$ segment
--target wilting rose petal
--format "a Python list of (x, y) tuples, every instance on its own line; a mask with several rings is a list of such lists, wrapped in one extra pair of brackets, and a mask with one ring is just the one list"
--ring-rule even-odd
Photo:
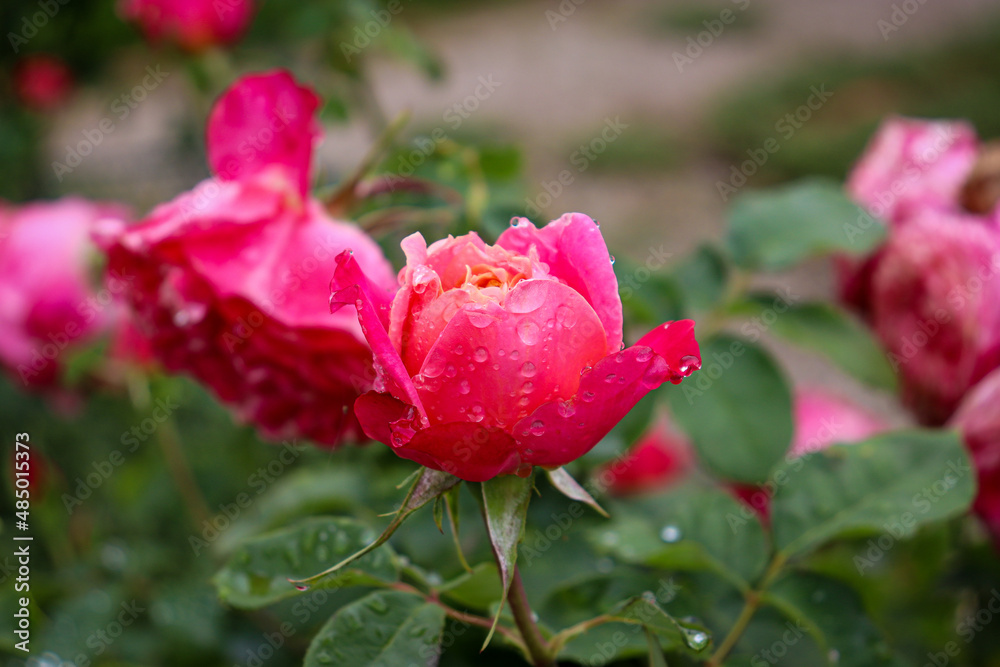
[(621, 305), (607, 249), (594, 221), (573, 213), (540, 230), (521, 220), (490, 247), (474, 234), (441, 240), (428, 247), (419, 234), (402, 241), (408, 264), (399, 274), (400, 287), (385, 317), (384, 298), (353, 276), (352, 259), (343, 257), (332, 285), (334, 308), (354, 304), (375, 357), (376, 393), (360, 397), (355, 408), (366, 434), (391, 446), (401, 456), (475, 482), (501, 474), (526, 474), (534, 466), (557, 467), (588, 452), (645, 394), (667, 380), (676, 383), (701, 366), (691, 321), (679, 322), (657, 328), (636, 345), (621, 352)]
[(309, 190), (313, 151), (320, 135), (320, 127), (315, 117), (320, 101), (312, 90), (297, 83), (287, 71), (279, 70), (273, 72), (244, 76), (222, 94), (211, 111), (207, 126), (207, 149), (209, 162), (214, 172), (225, 181), (246, 178), (279, 165), (288, 170), (290, 178), (297, 183), (300, 195), (305, 196)]

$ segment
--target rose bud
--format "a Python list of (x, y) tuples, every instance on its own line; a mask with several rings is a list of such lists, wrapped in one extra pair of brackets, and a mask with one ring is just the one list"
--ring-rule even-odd
[(0, 205), (0, 361), (28, 387), (49, 388), (58, 382), (65, 354), (92, 340), (111, 326), (117, 313), (112, 294), (98, 289), (91, 273), (92, 260), (99, 255), (92, 238), (100, 226), (109, 222), (121, 224), (126, 215), (125, 209), (113, 204), (96, 203), (73, 197), (50, 202), (38, 202), (16, 207)]
[(966, 218), (928, 211), (911, 220), (905, 227), (895, 232), (885, 246), (878, 266), (873, 275), (872, 298), (872, 323), (903, 383), (903, 399), (923, 424), (940, 425), (947, 420), (966, 391), (1000, 364), (1000, 250), (1000, 231)]
[[(242, 167), (229, 171), (225, 179), (208, 181), (154, 210), (142, 221), (111, 240), (108, 266), (135, 277), (126, 293), (137, 323), (155, 354), (168, 370), (188, 373), (206, 385), (242, 419), (256, 424), (264, 435), (274, 439), (303, 437), (331, 447), (359, 432), (351, 408), (357, 396), (372, 386), (372, 357), (356, 317), (346, 312), (332, 316), (325, 305), (338, 254), (350, 248), (359, 270), (380, 290), (395, 286), (394, 271), (375, 242), (354, 225), (329, 218), (321, 203), (303, 194), (311, 154), (300, 160), (303, 145), (311, 148), (315, 142), (314, 124), (296, 121), (286, 135), (270, 130), (269, 118), (292, 107), (295, 113), (312, 114), (316, 107), (313, 93), (298, 86), (286, 72), (243, 78), (224, 94), (218, 105), (229, 107), (233, 98), (258, 111), (256, 129), (241, 117), (229, 128), (226, 113), (214, 111), (208, 135), (209, 155), (227, 154), (242, 132), (250, 146), (259, 141), (260, 152), (250, 151)], [(262, 155), (273, 159), (273, 164), (261, 164)]]
[(61, 106), (69, 96), (73, 87), (73, 75), (64, 62), (55, 56), (37, 54), (24, 57), (16, 64), (12, 73), (14, 91), (17, 98), (25, 107), (39, 111), (48, 111)]
[(995, 370), (974, 387), (965, 397), (949, 424), (961, 431), (966, 445), (974, 462), (978, 479), (978, 494), (972, 507), (990, 530), (998, 549), (1000, 549), (1000, 370)]
[[(794, 429), (792, 442), (786, 459), (793, 459), (823, 450), (834, 444), (854, 444), (886, 430), (888, 426), (881, 420), (854, 404), (822, 390), (814, 389), (800, 389), (795, 393), (793, 409)], [(776, 490), (772, 483), (763, 486), (747, 485), (731, 485), (734, 495), (755, 511), (766, 522), (769, 518), (769, 503)]]
[(119, 10), (126, 20), (136, 23), (148, 41), (155, 44), (165, 41), (171, 42), (188, 52), (199, 52), (213, 46), (233, 43), (244, 33), (252, 20), (254, 9), (252, 0), (121, 0)]
[(595, 477), (611, 496), (624, 496), (662, 490), (684, 477), (693, 466), (693, 454), (689, 441), (674, 431), (665, 420), (657, 424), (620, 458), (604, 465), (595, 473)]
[(366, 435), (389, 445), (400, 456), (473, 482), (508, 474), (528, 475), (533, 466), (559, 467), (585, 454), (647, 393), (669, 380), (676, 383), (701, 366), (691, 320), (668, 323), (655, 329), (630, 348), (624, 349), (622, 304), (607, 247), (596, 223), (584, 214), (568, 214), (540, 229), (521, 218), (490, 247), (474, 233), (438, 241), (428, 248), (421, 234), (410, 235), (401, 243), (408, 262), (399, 275), (400, 291), (382, 290), (366, 281), (355, 256), (340, 255), (330, 304), (335, 308), (354, 306), (375, 356), (376, 390), (361, 396), (354, 407)]

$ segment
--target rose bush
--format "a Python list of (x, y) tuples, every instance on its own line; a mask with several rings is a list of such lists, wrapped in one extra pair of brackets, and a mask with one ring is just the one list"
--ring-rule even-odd
[(123, 17), (137, 24), (146, 39), (155, 44), (165, 41), (174, 43), (185, 50), (193, 52), (201, 51), (213, 46), (227, 44), (235, 41), (245, 32), (253, 17), (254, 9), (252, 0), (120, 0), (119, 10)]
[[(304, 193), (317, 132), (313, 114), (318, 106), (314, 93), (300, 86), (284, 71), (242, 78), (222, 96), (212, 113), (207, 140), (210, 159), (221, 175), (153, 210), (145, 219), (110, 241), (109, 268), (136, 276), (127, 295), (141, 329), (150, 339), (154, 353), (169, 370), (187, 372), (206, 384), (243, 419), (254, 423), (270, 438), (305, 437), (330, 446), (358, 432), (351, 408), (356, 397), (371, 386), (371, 354), (355, 318), (346, 313), (331, 315), (325, 306), (336, 255), (349, 247), (365, 275), (382, 290), (394, 284), (393, 270), (376, 243), (354, 225), (329, 218), (320, 203)], [(297, 119), (275, 130), (272, 118)], [(256, 114), (230, 114), (234, 107), (256, 110)]]
[[(119, 205), (71, 197), (51, 202), (37, 202), (18, 207), (0, 204), (0, 361), (27, 386), (48, 387), (57, 383), (65, 355), (109, 330), (119, 322), (121, 313), (112, 293), (99, 295), (101, 284), (90, 268), (99, 251), (92, 238), (104, 228), (119, 228), (127, 216), (127, 211)], [(125, 289), (121, 274), (112, 274), (117, 293)]]
[(354, 306), (375, 356), (376, 390), (360, 397), (354, 408), (367, 435), (391, 446), (398, 455), (474, 482), (505, 474), (528, 474), (533, 466), (558, 467), (583, 455), (621, 419), (642, 396), (668, 379), (676, 383), (701, 366), (691, 320), (668, 323), (654, 329), (631, 347), (624, 349), (622, 308), (611, 260), (597, 224), (584, 214), (568, 214), (540, 229), (520, 218), (490, 247), (474, 233), (428, 245), (419, 233), (402, 241), (408, 264), (399, 274), (400, 290), (395, 294), (364, 281), (356, 256), (342, 254), (333, 283), (332, 307)]

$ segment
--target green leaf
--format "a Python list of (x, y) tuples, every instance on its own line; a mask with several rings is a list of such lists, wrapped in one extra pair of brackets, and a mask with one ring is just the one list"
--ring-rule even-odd
[(844, 310), (832, 304), (818, 302), (800, 304), (791, 304), (781, 296), (769, 295), (756, 295), (734, 307), (738, 314), (758, 318), (744, 326), (761, 333), (768, 329), (791, 342), (824, 355), (844, 370), (865, 383), (892, 392), (896, 387), (896, 377), (883, 350), (868, 328)]
[(678, 620), (663, 610), (652, 593), (648, 593), (623, 602), (607, 616), (620, 622), (640, 625), (657, 636), (666, 650), (686, 649), (697, 655), (705, 655), (711, 642), (711, 636), (707, 629), (694, 623)]
[[(371, 528), (355, 520), (347, 518), (316, 517), (304, 520), (290, 527), (263, 535), (248, 542), (238, 549), (213, 580), (221, 598), (233, 606), (250, 609), (258, 608), (295, 595), (299, 592), (289, 580), (302, 578), (326, 567), (329, 562), (339, 560), (368, 544), (376, 536)], [(398, 580), (398, 571), (392, 551), (387, 547), (382, 547), (353, 562), (351, 568), (342, 570), (339, 575), (322, 582), (323, 587), (336, 587), (360, 585), (374, 585)]]
[(646, 638), (649, 645), (649, 663), (650, 667), (667, 667), (665, 656), (659, 642), (656, 637), (649, 629), (645, 629)]
[(443, 609), (412, 594), (395, 591), (377, 591), (342, 608), (327, 621), (313, 640), (305, 656), (304, 667), (396, 667), (400, 665), (421, 665), (432, 667), (438, 664), (445, 614)]
[(487, 528), (491, 544), (496, 558), (502, 584), (502, 593), (497, 614), (484, 647), (489, 643), (496, 626), (515, 572), (518, 546), (523, 534), (528, 506), (530, 501), (534, 475), (523, 478), (515, 475), (505, 475), (482, 483), (483, 505)]
[(495, 563), (482, 563), (473, 567), (472, 572), (466, 572), (452, 580), (445, 583), (437, 589), (443, 596), (468, 608), (481, 611), (489, 610), (490, 605), (501, 599), (502, 593), (498, 568)]
[(764, 530), (754, 513), (729, 494), (720, 490), (683, 486), (667, 494), (650, 498), (643, 504), (632, 503), (615, 509), (616, 519), (609, 527), (591, 532), (591, 540), (597, 548), (604, 548), (620, 560), (668, 571), (713, 571), (744, 591), (761, 575), (767, 562), (768, 546)]
[(377, 539), (326, 570), (305, 578), (294, 580), (295, 584), (310, 584), (336, 572), (384, 544), (398, 528), (407, 517), (424, 505), (461, 483), (461, 479), (444, 472), (423, 468), (418, 472), (416, 480), (410, 488), (407, 495), (390, 524)]
[(596, 501), (563, 467), (546, 471), (550, 482), (553, 486), (570, 499), (587, 504), (604, 517), (608, 517), (608, 514)]
[(691, 437), (699, 458), (710, 471), (723, 478), (748, 483), (762, 482), (789, 449), (793, 429), (791, 392), (778, 366), (764, 349), (748, 341), (721, 334), (705, 342), (701, 348), (703, 365), (701, 370), (678, 387), (668, 392), (672, 413), (680, 425)]
[(703, 244), (673, 270), (673, 278), (682, 290), (685, 305), (688, 313), (709, 311), (723, 299), (729, 277), (730, 269), (727, 259), (719, 249), (709, 244)]
[(793, 633), (805, 632), (812, 636), (822, 649), (827, 659), (825, 664), (834, 667), (840, 664), (856, 667), (886, 667), (893, 664), (892, 653), (881, 634), (866, 615), (859, 595), (843, 582), (817, 574), (795, 573), (781, 579), (768, 590), (765, 601), (783, 613), (793, 624)]
[(974, 497), (976, 485), (970, 461), (958, 435), (947, 431), (913, 430), (884, 434), (854, 445), (840, 445), (788, 462), (776, 472), (773, 479), (777, 487), (771, 512), (776, 547), (786, 556), (806, 552), (839, 535), (872, 533), (883, 531), (897, 539), (910, 534), (921, 524), (950, 517), (965, 512)]
[(773, 270), (783, 269), (809, 257), (836, 252), (858, 255), (867, 254), (881, 242), (885, 234), (884, 226), (848, 198), (840, 184), (826, 179), (809, 179), (771, 190), (748, 192), (738, 198), (730, 211), (726, 243), (735, 263), (743, 268)]

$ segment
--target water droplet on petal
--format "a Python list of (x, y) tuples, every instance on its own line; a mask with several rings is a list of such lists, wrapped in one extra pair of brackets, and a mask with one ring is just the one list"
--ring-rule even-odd
[(476, 328), (483, 329), (493, 324), (494, 318), (487, 314), (481, 311), (470, 309), (466, 311), (467, 320)]
[(455, 355), (459, 355), (459, 356), (464, 354), (464, 349), (462, 345), (456, 345), (453, 351)]
[(482, 363), (488, 360), (489, 356), (487, 351), (484, 347), (480, 347), (476, 349), (473, 357), (476, 362)]
[(573, 416), (576, 412), (575, 406), (569, 401), (564, 402), (559, 402), (557, 405), (557, 411), (560, 416), (564, 418), (569, 418)]
[(615, 257), (612, 255), (610, 255), (609, 258), (611, 264), (614, 265), (616, 261)]
[(586, 391), (581, 395), (581, 399), (585, 402), (592, 402), (595, 397), (595, 393), (590, 391)]
[(639, 347), (636, 353), (635, 360), (640, 363), (645, 363), (649, 361), (652, 357), (653, 353), (652, 349), (647, 347)]
[(517, 324), (516, 329), (518, 336), (523, 343), (530, 346), (538, 343), (540, 338), (541, 329), (537, 324), (527, 319), (523, 319)]
[(463, 379), (459, 384), (459, 392), (464, 395), (469, 394), (471, 390), (470, 381)]
[(667, 525), (661, 530), (660, 535), (661, 540), (667, 543), (674, 543), (680, 540), (681, 536), (681, 531), (677, 526), (671, 525)]
[(686, 376), (696, 370), (701, 369), (701, 362), (696, 356), (688, 355), (681, 358), (678, 370), (681, 374)]
[(559, 306), (556, 310), (555, 317), (557, 323), (566, 329), (570, 329), (577, 323), (578, 315), (574, 309), (564, 304)]
[(527, 361), (522, 365), (521, 370), (521, 374), (525, 377), (529, 378), (535, 376), (537, 371), (535, 364), (529, 361)]
[(545, 427), (544, 423), (540, 420), (536, 420), (531, 423), (530, 430), (531, 435), (538, 436), (543, 435), (545, 431)]
[(605, 382), (609, 383), (613, 383), (617, 378), (616, 374), (612, 373), (608, 374), (605, 378)]
[(520, 354), (519, 350), (514, 349), (516, 350), (512, 350), (510, 354), (510, 358), (515, 361), (519, 359), (520, 355)]
[(449, 378), (453, 378), (457, 375), (457, 371), (456, 367), (452, 364), (448, 364), (444, 372), (445, 376)]
[(524, 394), (529, 394), (533, 392), (535, 388), (533, 382), (527, 381), (522, 385), (521, 389)]
[(484, 417), (484, 410), (483, 406), (479, 404), (474, 404), (471, 408), (468, 418), (472, 421), (477, 423), (483, 421)]

